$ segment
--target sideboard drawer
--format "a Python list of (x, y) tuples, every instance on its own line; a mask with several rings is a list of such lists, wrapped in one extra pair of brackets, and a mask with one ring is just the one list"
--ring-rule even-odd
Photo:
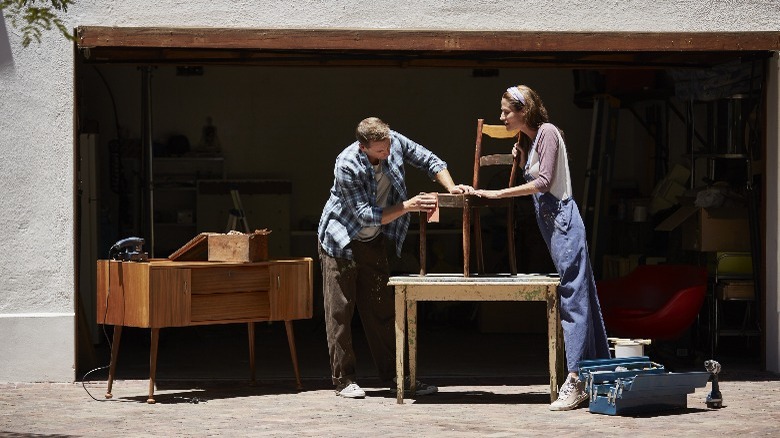
[(270, 283), (269, 276), (269, 265), (248, 265), (246, 266), (234, 266), (214, 267), (207, 269), (201, 269), (195, 268), (191, 269), (192, 287), (191, 293), (194, 295), (203, 294), (255, 291), (261, 290), (268, 291)]
[(233, 320), (239, 321), (248, 320), (259, 320), (268, 319), (270, 315), (269, 291), (249, 291), (247, 292), (230, 292), (214, 294), (193, 294), (191, 304), (191, 316), (190, 320), (192, 324), (199, 324), (215, 322), (227, 322)]

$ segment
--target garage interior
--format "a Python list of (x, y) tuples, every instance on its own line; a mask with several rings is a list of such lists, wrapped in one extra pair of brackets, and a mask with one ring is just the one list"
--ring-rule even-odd
[[(476, 119), (498, 124), (500, 94), (510, 85), (525, 84), (536, 90), (567, 139), (575, 200), (583, 208), (596, 280), (624, 276), (639, 264), (677, 263), (707, 266), (713, 275), (708, 296), (694, 324), (680, 339), (652, 344), (650, 355), (670, 368), (700, 368), (704, 360), (714, 356), (726, 366), (763, 367), (762, 261), (765, 128), (766, 63), (778, 44), (775, 34), (578, 34), (503, 32), (325, 31), (192, 29), (138, 29), (79, 27), (75, 61), (77, 261), (77, 379), (105, 380), (106, 371), (84, 374), (109, 362), (110, 327), (101, 326), (95, 311), (95, 260), (106, 258), (113, 242), (129, 236), (144, 237), (150, 257), (166, 257), (202, 231), (224, 232), (234, 205), (229, 190), (237, 187), (251, 228), (271, 228), (269, 251), (272, 258), (309, 257), (316, 259), (316, 226), (329, 189), (336, 155), (353, 140), (356, 122), (373, 115), (445, 159), (456, 182), (471, 182)], [(419, 309), (419, 376), (546, 377), (544, 303), (423, 303)], [(158, 381), (197, 379), (243, 379), (248, 375), (245, 324), (162, 329), (158, 365)], [(711, 306), (715, 296), (714, 265), (722, 252), (749, 253), (755, 300), (722, 307), (724, 323), (740, 326), (737, 336), (724, 336), (713, 346)], [(295, 322), (300, 368), (304, 379), (329, 379), (319, 274), (315, 271), (314, 318)], [(548, 273), (554, 270), (538, 231), (530, 199), (518, 199), (515, 206), (518, 271)], [(722, 208), (741, 212), (726, 231), (692, 239), (683, 217), (677, 225), (667, 222), (681, 207), (692, 206), (704, 191)], [(428, 272), (460, 272), (460, 218), (443, 212), (440, 224), (429, 226)], [(259, 379), (293, 379), (283, 325), (270, 322), (256, 334)], [(125, 329), (116, 378), (148, 377), (148, 330)], [(482, 211), (488, 272), (507, 272), (502, 215)], [(412, 223), (402, 259), (395, 259), (393, 274), (413, 274), (419, 270), (416, 225)], [(369, 377), (375, 373), (360, 329), (356, 329), (357, 374)], [(406, 169), (410, 194), (439, 188), (414, 169)], [(739, 236), (739, 244), (703, 243), (723, 234)], [(491, 188), (500, 187), (506, 176), (497, 174), (482, 179)]]

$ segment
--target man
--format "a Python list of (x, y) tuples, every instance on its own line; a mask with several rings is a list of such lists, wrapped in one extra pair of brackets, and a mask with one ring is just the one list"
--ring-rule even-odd
[[(389, 383), (395, 374), (394, 296), (388, 284), (389, 272), (386, 245), (395, 243), (395, 251), (399, 258), (409, 224), (408, 212), (433, 211), (436, 207), (436, 196), (422, 193), (408, 199), (404, 164), (409, 164), (425, 172), (451, 193), (465, 193), (474, 190), (469, 186), (454, 184), (444, 162), (427, 149), (391, 129), (379, 118), (371, 117), (359, 122), (356, 131), (357, 141), (343, 150), (336, 159), (333, 185), (318, 226), (319, 255), (322, 269), (325, 319), (333, 382), (338, 395), (347, 398), (364, 398), (366, 392), (356, 383), (355, 368), (356, 361), (352, 345), (351, 322), (356, 305), (380, 379)], [(438, 392), (436, 387), (416, 382), (417, 396)]]

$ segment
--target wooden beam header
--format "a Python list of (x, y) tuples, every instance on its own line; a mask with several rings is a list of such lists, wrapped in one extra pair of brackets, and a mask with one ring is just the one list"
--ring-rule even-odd
[(396, 51), (472, 52), (477, 51), (506, 52), (601, 52), (690, 51), (780, 51), (780, 31), (734, 32), (540, 32), (518, 31), (350, 30), (270, 29), (122, 27), (82, 26), (77, 28), (77, 41), (79, 48), (152, 48), (253, 50)]

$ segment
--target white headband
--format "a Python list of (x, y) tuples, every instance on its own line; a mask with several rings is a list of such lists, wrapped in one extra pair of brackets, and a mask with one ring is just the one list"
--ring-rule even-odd
[(514, 86), (510, 87), (506, 90), (510, 95), (512, 98), (518, 101), (523, 105), (525, 105), (525, 99), (517, 86)]

